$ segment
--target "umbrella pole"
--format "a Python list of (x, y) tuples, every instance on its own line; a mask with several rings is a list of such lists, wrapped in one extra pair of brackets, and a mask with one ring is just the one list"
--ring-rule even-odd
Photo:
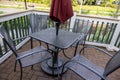
[(56, 22), (56, 35), (58, 35), (59, 30), (60, 22)]

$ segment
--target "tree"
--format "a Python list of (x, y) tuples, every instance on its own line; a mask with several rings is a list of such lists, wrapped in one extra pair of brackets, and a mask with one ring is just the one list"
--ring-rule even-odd
[(119, 17), (118, 16), (118, 12), (120, 8), (120, 0), (117, 0), (113, 2), (113, 4), (117, 4), (118, 6), (116, 11), (114, 15), (115, 18)]
[(103, 0), (102, 3), (102, 5), (106, 7), (112, 5), (112, 2), (116, 0)]

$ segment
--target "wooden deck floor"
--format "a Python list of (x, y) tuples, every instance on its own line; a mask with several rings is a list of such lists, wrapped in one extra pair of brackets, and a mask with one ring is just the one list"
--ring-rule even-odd
[[(0, 65), (0, 80), (19, 80), (20, 74), (19, 63), (17, 66), (17, 70), (15, 73), (13, 69), (14, 69), (15, 58), (14, 55), (11, 55), (8, 59), (1, 64)], [(23, 74), (23, 80), (56, 80), (56, 77), (53, 77), (46, 74), (41, 70), (40, 65), (41, 64), (37, 64), (33, 66), (35, 67), (33, 68), (35, 69), (31, 70), (31, 67), (24, 68), (23, 71), (24, 69)], [(89, 58), (90, 60), (99, 65), (103, 67), (104, 67), (106, 63), (109, 59), (109, 57), (93, 49), (87, 49), (89, 50), (85, 50), (85, 56)], [(63, 80), (84, 80), (82, 79), (71, 71), (69, 69), (63, 76)], [(119, 69), (113, 73), (112, 74), (108, 76), (109, 80), (120, 80), (120, 69)], [(24, 51), (30, 49), (30, 42), (29, 42), (25, 44), (22, 48), (17, 51), (19, 52)], [(65, 52), (68, 56), (72, 57), (73, 56), (74, 48), (69, 48), (65, 50)], [(63, 59), (67, 60), (62, 53), (61, 51), (59, 54), (59, 56), (65, 58)], [(39, 42), (35, 41), (34, 42), (34, 46), (40, 45), (39, 44)], [(78, 51), (80, 50), (81, 46), (79, 46), (79, 50)], [(46, 45), (44, 44), (43, 44), (44, 46)], [(114, 54), (114, 52), (111, 53)]]

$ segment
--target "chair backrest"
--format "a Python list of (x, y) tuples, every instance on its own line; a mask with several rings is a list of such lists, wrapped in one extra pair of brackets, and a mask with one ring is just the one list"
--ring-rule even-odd
[(108, 62), (106, 65), (104, 73), (104, 76), (107, 76), (108, 75), (120, 67), (120, 49)]
[(88, 21), (79, 19), (76, 19), (75, 22), (72, 32), (78, 33), (82, 33), (87, 36), (87, 35), (91, 28), (92, 24), (92, 21), (91, 23), (88, 19)]
[(47, 22), (48, 16), (46, 15), (40, 15), (34, 14), (30, 14), (30, 25), (31, 31), (32, 33), (37, 32), (43, 29), (46, 29), (47, 27)]
[(0, 32), (2, 36), (1, 36), (6, 43), (13, 52), (16, 57), (17, 57), (16, 50), (16, 48), (11, 38), (10, 39), (10, 34), (9, 36), (7, 32), (4, 28), (4, 26), (3, 28), (1, 24), (0, 27)]

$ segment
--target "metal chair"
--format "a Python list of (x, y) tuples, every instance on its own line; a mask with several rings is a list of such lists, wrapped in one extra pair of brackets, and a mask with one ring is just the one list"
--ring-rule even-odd
[[(78, 19), (76, 19), (74, 25), (73, 30), (72, 28), (72, 32), (79, 34), (80, 34), (80, 35), (77, 41), (73, 43), (73, 45), (71, 47), (75, 48), (74, 53), (74, 57), (76, 54), (78, 46), (77, 43), (83, 46), (84, 48), (85, 44), (85, 41), (88, 34), (91, 28), (91, 26), (94, 24), (90, 21)], [(63, 53), (65, 56), (66, 57), (70, 59), (71, 58), (66, 55), (64, 50), (63, 49)], [(84, 51), (83, 52), (84, 54)]]
[[(83, 79), (88, 80), (107, 80), (107, 76), (116, 70), (120, 67), (120, 49), (118, 52), (117, 51), (115, 55), (112, 55), (104, 50), (100, 48), (93, 46), (84, 46), (80, 51), (80, 53), (75, 56), (70, 60), (65, 63), (63, 67), (63, 71), (65, 67), (66, 68), (67, 68), (71, 70), (77, 74), (78, 75), (82, 77)], [(95, 64), (88, 59), (82, 55), (81, 56), (81, 52), (85, 49), (83, 48), (87, 48), (85, 50), (88, 48), (93, 48), (101, 52), (106, 54), (107, 55), (111, 57), (107, 63), (105, 67), (106, 68), (101, 67), (96, 64)]]
[(29, 19), (30, 17), (29, 21), (30, 19), (30, 25), (31, 31), (32, 33), (40, 31), (47, 28), (47, 22), (48, 16), (46, 15), (40, 15), (34, 14), (30, 14)]
[[(30, 20), (30, 28), (31, 28), (31, 33), (38, 32), (47, 28), (47, 19), (48, 19), (48, 16), (47, 15), (36, 15), (36, 14), (30, 14), (30, 16), (29, 17), (30, 19), (29, 20)], [(56, 49), (53, 46), (46, 44), (47, 45), (47, 49), (50, 51), (53, 50), (53, 51), (56, 51)], [(41, 41), (38, 42), (40, 43), (41, 46)], [(31, 41), (31, 42), (33, 42)], [(31, 39), (32, 40), (32, 39)]]
[[(31, 33), (38, 32), (47, 28), (47, 22), (48, 16), (46, 15), (39, 15), (35, 14), (31, 14), (29, 15), (29, 19), (30, 29)], [(39, 42), (41, 46), (41, 42), (39, 40)]]
[[(76, 46), (79, 41), (79, 44), (85, 46), (85, 41), (88, 34), (91, 29), (91, 26), (94, 24), (90, 21), (86, 20), (76, 19), (75, 22), (74, 26), (72, 30), (72, 32), (80, 34), (80, 36), (78, 40), (71, 46), (76, 48), (75, 49), (74, 56), (76, 55), (77, 47), (79, 46)], [(83, 51), (83, 53), (84, 53), (84, 52)]]
[(33, 66), (34, 64), (42, 62), (51, 58), (50, 55), (46, 49), (42, 46), (38, 46), (34, 48), (27, 51), (21, 52), (22, 53), (17, 53), (16, 48), (14, 45), (13, 41), (11, 40), (10, 35), (8, 35), (6, 30), (0, 25), (0, 30), (1, 36), (8, 46), (12, 51), (16, 58), (15, 66), (14, 67), (14, 71), (16, 71), (16, 67), (17, 61), (19, 63), (20, 67), (20, 71), (21, 75), (20, 76), (20, 80), (22, 80), (22, 71), (23, 73), (22, 68), (30, 66)]

